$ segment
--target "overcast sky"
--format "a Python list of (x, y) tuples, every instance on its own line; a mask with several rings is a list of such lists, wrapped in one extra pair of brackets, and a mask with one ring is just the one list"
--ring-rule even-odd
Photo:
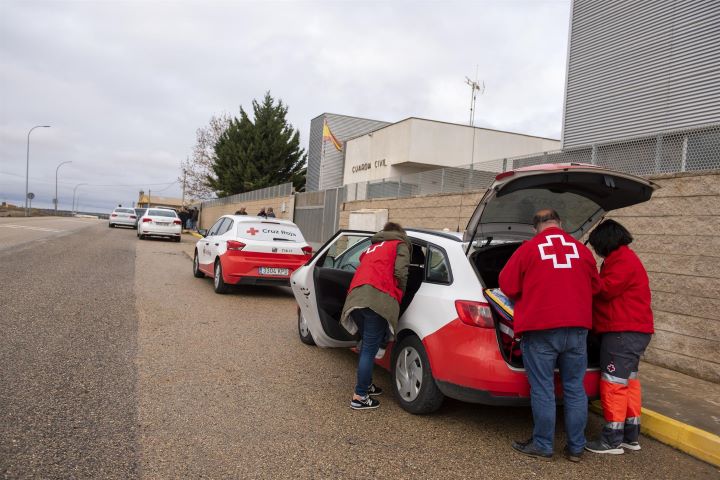
[(36, 194), (34, 206), (50, 206), (54, 193), (55, 168), (62, 161), (73, 161), (60, 169), (59, 195), (61, 208), (70, 208), (74, 185), (88, 183), (78, 188), (81, 210), (106, 211), (116, 204), (131, 205), (141, 188), (166, 196), (180, 196), (180, 185), (171, 183), (179, 175), (179, 162), (191, 152), (197, 128), (206, 124), (212, 115), (225, 111), (234, 114), (269, 90), (289, 106), (289, 121), (300, 130), (302, 146), (307, 150), (310, 119), (325, 112), (392, 121), (414, 116), (459, 123), (468, 122), (470, 90), (463, 80), (479, 67), (479, 78), (487, 83), (485, 94), (479, 98), (476, 125), (556, 138), (560, 137), (565, 78), (570, 0), (419, 1), (58, 1), (0, 0), (0, 200), (24, 202), (27, 130), (38, 124), (53, 126), (34, 130), (30, 142), (30, 190)]

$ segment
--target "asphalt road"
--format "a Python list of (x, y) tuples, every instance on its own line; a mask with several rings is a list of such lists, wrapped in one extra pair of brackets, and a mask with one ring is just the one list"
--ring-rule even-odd
[[(533, 478), (719, 478), (719, 470), (645, 437), (642, 452), (611, 457), (587, 456), (577, 465), (557, 456), (553, 462), (538, 461), (513, 453), (509, 442), (529, 436), (531, 425), (530, 409), (486, 407), (447, 401), (437, 414), (416, 417), (403, 411), (388, 394), (381, 397), (381, 409), (355, 413), (348, 406), (354, 380), (356, 357), (350, 351), (321, 349), (301, 344), (297, 337), (295, 303), (288, 288), (244, 287), (228, 295), (215, 295), (210, 280), (192, 278), (189, 239), (180, 244), (157, 240), (139, 241), (132, 230), (111, 230), (102, 224), (25, 248), (18, 254), (0, 251), (0, 271), (7, 280), (0, 291), (4, 340), (0, 345), (1, 385), (0, 472), (7, 478), (480, 478), (516, 479)], [(389, 391), (389, 374), (376, 369), (375, 382)], [(601, 418), (591, 415), (589, 434), (597, 434)], [(556, 451), (565, 443), (558, 431)]]
[(43, 242), (56, 237), (67, 235), (87, 227), (97, 225), (103, 222), (107, 225), (106, 221), (84, 218), (48, 217), (0, 217), (0, 251), (12, 248), (16, 251), (19, 247), (28, 246), (37, 242)]

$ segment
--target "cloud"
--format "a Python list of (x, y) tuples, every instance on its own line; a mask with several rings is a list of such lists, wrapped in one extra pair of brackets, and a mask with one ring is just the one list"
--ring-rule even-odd
[[(565, 78), (569, 1), (412, 2), (408, 1), (342, 2), (211, 2), (189, 1), (44, 2), (7, 0), (0, 5), (0, 198), (21, 201), (24, 195), (26, 133), (31, 126), (48, 123), (53, 128), (33, 131), (31, 142), (31, 190), (37, 194), (35, 204), (49, 204), (54, 195), (55, 168), (61, 161), (73, 161), (60, 169), (60, 201), (69, 205), (75, 184), (124, 185), (116, 187), (80, 187), (86, 205), (103, 210), (134, 201), (141, 186), (173, 181), (179, 174), (179, 162), (190, 153), (197, 128), (206, 124), (211, 115), (225, 111), (236, 114), (240, 105), (249, 110), (251, 101), (269, 90), (289, 106), (289, 120), (299, 131), (306, 147), (310, 119), (325, 111), (392, 121), (414, 116), (457, 122), (467, 122), (470, 92), (463, 79), (478, 72), (488, 88), (478, 100), (477, 125), (559, 138)], [(166, 189), (162, 195), (180, 196), (179, 184)]]

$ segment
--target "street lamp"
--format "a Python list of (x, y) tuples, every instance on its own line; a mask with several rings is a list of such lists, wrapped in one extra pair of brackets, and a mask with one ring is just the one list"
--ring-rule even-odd
[(80, 183), (75, 186), (73, 190), (73, 195), (72, 212), (74, 215), (75, 211), (75, 203), (76, 193), (77, 189), (79, 186), (88, 185), (87, 183)]
[(55, 216), (57, 216), (58, 206), (59, 201), (58, 196), (58, 171), (61, 166), (65, 164), (72, 163), (72, 161), (64, 161), (66, 162), (62, 162), (57, 166), (56, 171), (55, 193), (55, 197), (54, 201), (55, 205)]
[(27, 138), (27, 146), (26, 169), (26, 179), (25, 202), (25, 217), (29, 216), (28, 202), (29, 182), (29, 159), (30, 139), (30, 135), (33, 130), (37, 128), (50, 128), (50, 125), (38, 125), (31, 128), (28, 133)]

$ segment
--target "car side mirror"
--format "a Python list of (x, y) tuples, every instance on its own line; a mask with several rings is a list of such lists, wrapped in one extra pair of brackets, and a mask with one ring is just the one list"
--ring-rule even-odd
[(207, 235), (207, 229), (198, 229), (197, 231), (202, 237), (206, 237)]

